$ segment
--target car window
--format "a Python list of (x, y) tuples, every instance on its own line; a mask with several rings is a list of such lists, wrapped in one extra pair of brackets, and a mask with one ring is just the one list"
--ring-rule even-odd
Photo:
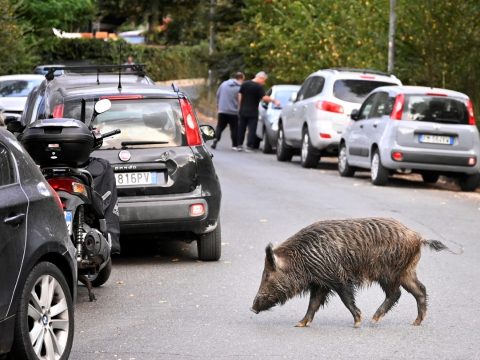
[[(121, 129), (121, 134), (115, 136), (110, 138), (104, 139), (102, 149), (120, 149), (122, 141), (148, 141), (165, 142), (165, 144), (160, 144), (144, 145), (149, 147), (170, 146), (180, 146), (185, 143), (181, 109), (178, 99), (130, 99), (128, 100), (113, 100), (111, 109), (104, 113), (97, 116), (93, 124), (102, 134), (117, 129)], [(82, 116), (82, 110), (81, 101), (76, 101), (66, 102), (64, 106), (64, 117), (81, 120)], [(91, 119), (93, 111), (93, 101), (86, 101), (85, 115), (86, 123)]]
[(402, 120), (418, 121), (442, 123), (461, 124), (468, 124), (468, 111), (464, 100), (440, 96), (420, 95), (409, 95), (405, 97), (404, 109), (402, 116)]
[(295, 91), (296, 90), (280, 90), (275, 92), (274, 98), (280, 101), (281, 106), (283, 107), (289, 103), (290, 99), (290, 98)]
[(333, 91), (334, 96), (341, 100), (359, 104), (362, 103), (368, 94), (375, 89), (382, 86), (397, 85), (390, 83), (377, 81), (363, 80), (344, 79), (335, 81)]
[(309, 86), (311, 79), (312, 78), (307, 78), (302, 85), (299, 91), (298, 92), (297, 96), (296, 101), (302, 101), (304, 98), (305, 100), (305, 94)]
[(368, 119), (370, 117), (370, 113), (372, 109), (373, 105), (375, 101), (375, 95), (377, 94), (372, 94), (372, 95), (368, 97), (362, 105), (360, 109), (359, 114), (358, 120)]
[(27, 97), (30, 92), (37, 86), (41, 83), (42, 80), (5, 80), (0, 82), (0, 97)]
[(5, 186), (11, 184), (15, 182), (15, 174), (13, 165), (8, 149), (4, 145), (0, 144), (0, 187)]
[(390, 115), (392, 111), (394, 102), (394, 98), (390, 97), (389, 97), (388, 93), (384, 92), (379, 92), (375, 94), (375, 101), (373, 106), (371, 110), (370, 117), (373, 118), (380, 118), (384, 116), (385, 115)]
[(320, 93), (323, 89), (325, 81), (326, 80), (322, 77), (318, 76), (315, 76), (310, 78), (310, 82), (308, 87), (305, 92), (304, 99), (313, 97)]

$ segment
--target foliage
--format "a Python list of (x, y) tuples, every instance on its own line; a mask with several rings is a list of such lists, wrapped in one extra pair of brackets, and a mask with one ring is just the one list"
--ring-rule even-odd
[(139, 45), (132, 45), (120, 40), (115, 42), (92, 39), (55, 39), (42, 52), (42, 58), (44, 63), (81, 63), (114, 64), (123, 63), (129, 55), (133, 56), (135, 62), (146, 64), (148, 74), (156, 81), (187, 78), (206, 77), (207, 71), (206, 63), (207, 47), (205, 43), (194, 46), (187, 46), (179, 45), (167, 47), (155, 47)]
[(15, 17), (14, 9), (9, 0), (0, 0), (0, 9), (2, 9), (0, 16), (0, 72), (3, 74), (11, 74), (31, 71), (36, 59), (24, 38), (24, 34), (27, 29), (19, 23)]

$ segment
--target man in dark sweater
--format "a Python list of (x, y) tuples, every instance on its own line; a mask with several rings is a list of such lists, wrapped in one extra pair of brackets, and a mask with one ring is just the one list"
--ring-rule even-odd
[(267, 74), (262, 71), (256, 74), (254, 80), (245, 81), (241, 86), (239, 92), (239, 113), (240, 119), (238, 131), (238, 150), (243, 151), (243, 145), (247, 128), (248, 128), (248, 134), (246, 152), (250, 152), (254, 150), (256, 139), (256, 130), (259, 112), (258, 113), (258, 108), (260, 101), (271, 102), (278, 106), (280, 103), (279, 101), (270, 97), (265, 94), (264, 85), (267, 79)]

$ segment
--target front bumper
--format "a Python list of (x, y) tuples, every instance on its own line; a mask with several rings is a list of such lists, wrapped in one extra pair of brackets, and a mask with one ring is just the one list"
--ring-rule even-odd
[[(121, 233), (129, 234), (134, 233), (184, 232), (191, 232), (195, 234), (202, 234), (210, 232), (216, 229), (220, 204), (220, 198), (213, 196), (199, 196), (198, 190), (191, 193), (176, 195), (143, 196), (131, 197), (118, 197)], [(194, 204), (202, 204), (205, 210), (204, 214), (199, 216), (190, 216), (190, 206)]]

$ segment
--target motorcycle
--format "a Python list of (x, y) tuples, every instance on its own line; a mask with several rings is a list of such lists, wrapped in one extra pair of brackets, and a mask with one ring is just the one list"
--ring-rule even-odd
[[(111, 254), (112, 241), (108, 231), (105, 216), (105, 204), (112, 195), (109, 190), (102, 196), (95, 191), (93, 177), (85, 167), (89, 160), (91, 153), (102, 145), (103, 139), (121, 133), (119, 129), (101, 135), (93, 128), (78, 120), (65, 118), (52, 118), (38, 121), (25, 129), (21, 137), (21, 142), (40, 168), (50, 185), (58, 194), (63, 206), (65, 218), (69, 234), (77, 250), (77, 261), (80, 281), (87, 287), (90, 301), (94, 301), (93, 287), (102, 286), (108, 279), (112, 269)], [(110, 100), (104, 99), (95, 103), (91, 124), (96, 116), (110, 109), (111, 105)]]

